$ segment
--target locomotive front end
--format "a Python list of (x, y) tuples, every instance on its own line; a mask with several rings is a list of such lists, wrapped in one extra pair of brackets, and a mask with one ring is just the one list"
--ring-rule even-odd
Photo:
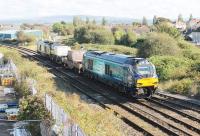
[(157, 77), (155, 66), (151, 63), (145, 59), (141, 60), (139, 60), (137, 61), (135, 66), (133, 66), (134, 80), (136, 90), (135, 95), (140, 96), (138, 95), (143, 95), (145, 97), (150, 98), (155, 92), (158, 87), (158, 75)]

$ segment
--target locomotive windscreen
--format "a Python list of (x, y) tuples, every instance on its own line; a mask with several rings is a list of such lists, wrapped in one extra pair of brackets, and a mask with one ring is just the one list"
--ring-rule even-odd
[(155, 70), (155, 66), (148, 61), (144, 59), (145, 60), (139, 60), (136, 65), (136, 71), (135, 72), (140, 75), (146, 77), (150, 77), (154, 76), (155, 72), (156, 74)]

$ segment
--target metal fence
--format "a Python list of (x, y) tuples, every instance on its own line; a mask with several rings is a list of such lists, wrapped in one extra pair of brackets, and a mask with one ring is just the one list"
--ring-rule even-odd
[(84, 132), (81, 130), (79, 126), (71, 121), (70, 122), (70, 117), (66, 114), (62, 108), (56, 104), (56, 103), (52, 98), (52, 97), (47, 94), (45, 96), (45, 104), (47, 109), (52, 115), (53, 119), (55, 119), (57, 125), (59, 126), (63, 126), (63, 128), (60, 133), (64, 136), (85, 136)]
[[(47, 94), (45, 96), (45, 104), (47, 109), (51, 114), (53, 118), (56, 122), (57, 130), (54, 131), (59, 131), (61, 135), (66, 136), (86, 136), (84, 133), (77, 124), (73, 123), (68, 115), (64, 111), (52, 98), (52, 97)], [(0, 74), (2, 73), (6, 74), (10, 74), (16, 78), (18, 82), (21, 82), (20, 76), (18, 73), (17, 67), (16, 66), (11, 59), (10, 61), (9, 59), (8, 63), (2, 66), (0, 64)], [(31, 79), (26, 79), (29, 85), (29, 88), (32, 94), (33, 95), (37, 94), (36, 84), (37, 84), (35, 80)]]

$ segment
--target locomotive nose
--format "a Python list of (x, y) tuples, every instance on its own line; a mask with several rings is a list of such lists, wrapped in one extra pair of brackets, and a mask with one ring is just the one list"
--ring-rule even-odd
[(146, 87), (152, 87), (156, 88), (158, 85), (158, 79), (156, 78), (144, 78), (140, 79), (137, 79), (136, 84), (137, 88)]

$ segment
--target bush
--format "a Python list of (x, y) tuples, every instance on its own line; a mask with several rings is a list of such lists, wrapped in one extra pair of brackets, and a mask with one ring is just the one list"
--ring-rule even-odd
[(130, 31), (129, 31), (123, 36), (122, 36), (121, 40), (121, 44), (131, 47), (132, 47), (136, 44), (137, 40), (137, 37), (135, 33)]
[(150, 58), (151, 62), (156, 66), (156, 69), (160, 79), (163, 80), (177, 79), (181, 79), (185, 77), (187, 77), (187, 71), (188, 73), (191, 69), (191, 63), (189, 59), (181, 57), (167, 56), (154, 56)]
[(110, 52), (124, 54), (129, 55), (136, 56), (137, 52), (137, 49), (136, 48), (132, 48), (124, 46), (118, 45), (105, 45), (89, 44), (84, 44), (80, 45), (78, 44), (74, 46), (73, 45), (73, 49), (80, 49), (81, 47), (86, 50), (98, 50)]
[(113, 35), (110, 31), (102, 29), (103, 30), (95, 30), (89, 33), (93, 36), (90, 37), (93, 37), (91, 41), (91, 43), (96, 43), (106, 45), (107, 44), (111, 45), (114, 44), (114, 39)]
[(181, 39), (178, 43), (179, 47), (183, 50), (182, 51), (183, 56), (192, 60), (199, 60), (200, 56), (200, 49), (193, 44), (190, 43), (182, 40)]
[(172, 26), (167, 23), (160, 23), (156, 25), (155, 26), (156, 29), (155, 30), (160, 33), (166, 33), (175, 38), (180, 38), (181, 34), (179, 31), (179, 30)]
[(14, 87), (16, 91), (19, 95), (19, 97), (25, 97), (25, 98), (29, 96), (30, 94), (31, 96), (30, 87), (29, 89), (28, 85), (26, 81), (21, 81), (23, 82), (15, 82), (15, 83)]
[(20, 107), (19, 106), (20, 110), (18, 118), (20, 120), (41, 120), (50, 118), (50, 116), (48, 112), (47, 112), (43, 103), (43, 101), (40, 97), (36, 96), (29, 96), (26, 98), (24, 98), (20, 100), (20, 105), (19, 103)]
[(178, 46), (176, 41), (171, 37), (167, 34), (161, 33), (151, 33), (147, 35), (147, 36), (141, 44), (141, 45), (138, 46), (138, 56), (143, 57), (150, 57), (156, 55), (172, 55), (174, 56), (180, 53), (180, 48)]
[[(176, 93), (181, 94), (188, 95), (192, 93), (196, 93), (197, 89), (194, 85), (193, 87), (194, 84), (192, 80), (187, 78), (180, 80), (178, 80), (170, 81), (170, 85), (168, 89), (167, 87), (167, 91), (171, 92), (172, 93)], [(193, 92), (192, 90), (193, 88)]]
[(76, 28), (74, 34), (74, 38), (77, 42), (82, 43), (90, 43), (107, 44), (114, 44), (114, 39), (113, 35), (111, 31), (106, 29), (107, 28), (100, 27), (93, 25), (89, 25), (85, 26), (82, 26), (78, 28)]

